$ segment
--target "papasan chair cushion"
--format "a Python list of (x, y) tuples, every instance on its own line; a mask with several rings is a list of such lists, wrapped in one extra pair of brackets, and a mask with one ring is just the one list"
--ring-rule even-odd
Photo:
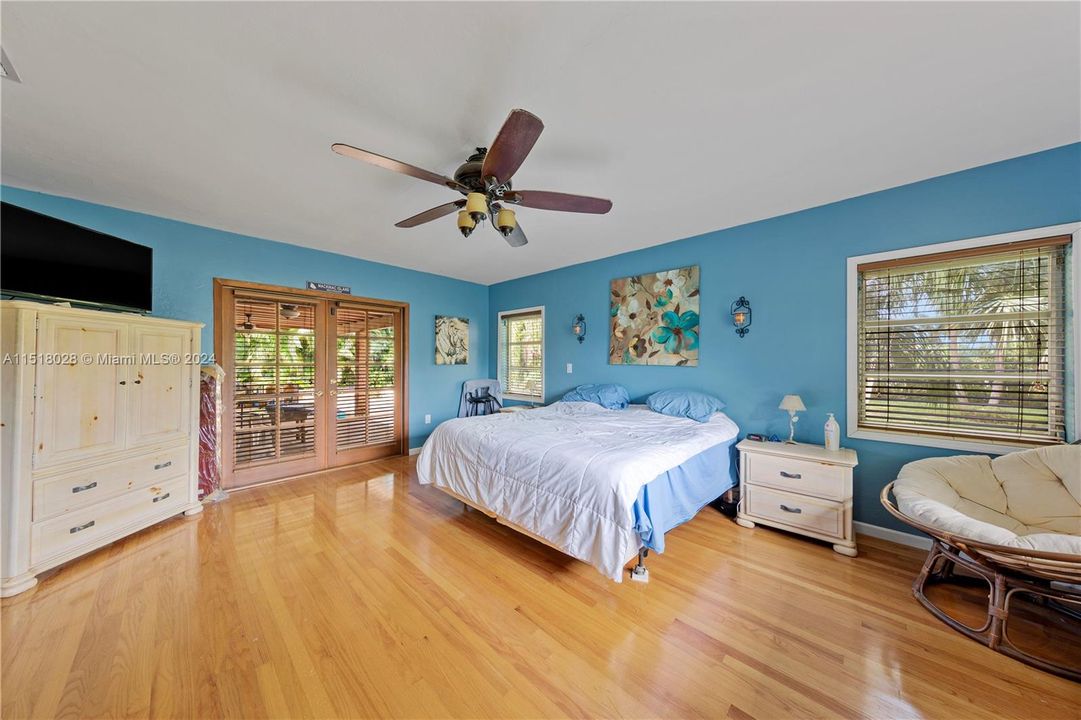
[(900, 511), (936, 529), (981, 542), (1015, 548), (1081, 555), (1081, 446), (1059, 445), (1015, 452), (992, 459), (985, 456), (962, 456), (930, 458), (909, 463), (901, 469), (893, 489)]

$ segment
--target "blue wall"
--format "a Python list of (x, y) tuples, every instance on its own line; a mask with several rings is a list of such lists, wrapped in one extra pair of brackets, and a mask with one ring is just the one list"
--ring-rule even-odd
[[(712, 392), (728, 403), (727, 411), (743, 430), (787, 434), (787, 415), (776, 408), (785, 393), (799, 393), (808, 408), (797, 428), (797, 439), (821, 443), (826, 413), (833, 411), (844, 433), (846, 401), (846, 257), (1081, 220), (1081, 144), (1075, 144), (812, 209), (498, 284), (490, 287), (491, 368), (496, 368), (496, 316), (499, 311), (538, 305), (546, 306), (546, 396), (550, 402), (578, 383), (622, 382), (636, 398), (661, 388), (688, 387)], [(698, 368), (611, 366), (607, 364), (608, 284), (613, 278), (695, 264), (701, 269), (701, 339)], [(860, 464), (856, 472), (855, 519), (901, 529), (878, 504), (878, 493), (904, 463), (920, 458), (956, 452), (873, 441), (845, 440), (845, 445), (859, 451)], [(731, 302), (743, 294), (752, 302), (753, 326), (743, 340), (733, 332), (729, 312)], [(569, 330), (578, 312), (585, 314), (591, 331), (581, 346)], [(566, 375), (565, 363), (574, 363), (573, 375)]]
[[(219, 277), (303, 288), (308, 279), (350, 286), (355, 295), (410, 302), (409, 415), (410, 447), (419, 447), (437, 423), (456, 415), (462, 380), (487, 376), (488, 360), (488, 290), (485, 286), (237, 234), (65, 198), (4, 187), (0, 193), (3, 200), (154, 248), (154, 315), (204, 322), (202, 345), (205, 352), (213, 352), (213, 313), (212, 278)], [(462, 366), (435, 366), (434, 361), (434, 318), (435, 314), (470, 317), (470, 364)], [(424, 425), (424, 414), (432, 414), (432, 425)]]
[[(1051, 150), (787, 215), (491, 286), (485, 286), (68, 199), (4, 187), (2, 199), (155, 248), (155, 315), (203, 321), (203, 348), (212, 349), (212, 277), (224, 277), (296, 287), (311, 279), (351, 286), (356, 294), (410, 302), (410, 445), (417, 448), (437, 423), (455, 415), (462, 380), (489, 376), (496, 366), (496, 312), (535, 305), (546, 305), (546, 393), (550, 401), (578, 383), (620, 381), (638, 398), (660, 388), (689, 387), (711, 391), (727, 401), (729, 413), (745, 431), (787, 432), (786, 415), (776, 408), (783, 393), (800, 393), (808, 407), (796, 433), (801, 441), (820, 442), (827, 411), (845, 428), (845, 260), (849, 256), (1081, 220), (1081, 143)], [(701, 266), (702, 327), (698, 368), (625, 367), (607, 365), (608, 291), (611, 278), (694, 264)], [(844, 442), (861, 454), (856, 474), (856, 519), (902, 529), (878, 506), (877, 493), (905, 462), (952, 451), (850, 439)], [(432, 322), (437, 313), (471, 318), (471, 363), (467, 366), (435, 367)], [(742, 294), (751, 300), (755, 319), (749, 336), (739, 340), (730, 326), (729, 303)], [(572, 318), (582, 311), (592, 327), (584, 344), (578, 344), (569, 331)], [(432, 426), (422, 423), (425, 413), (433, 414)], [(574, 363), (574, 375), (564, 373), (567, 362)]]

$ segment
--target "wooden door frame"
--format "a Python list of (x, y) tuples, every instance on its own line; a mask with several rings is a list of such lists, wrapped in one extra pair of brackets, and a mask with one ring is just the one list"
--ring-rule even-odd
[[(351, 301), (399, 310), (401, 314), (402, 331), (401, 346), (402, 364), (401, 411), (398, 421), (399, 445), (399, 455), (407, 455), (409, 451), (409, 311), (410, 307), (408, 302), (339, 294), (322, 291), (215, 277), (213, 281), (213, 337), (215, 362), (226, 369), (226, 358), (224, 354), (226, 328), (231, 326), (222, 316), (225, 307), (224, 294), (230, 291), (250, 291), (329, 301)], [(234, 435), (231, 379), (227, 374), (223, 385), (222, 410), (222, 445), (232, 447)], [(223, 487), (233, 478), (232, 464), (223, 462), (222, 473)]]

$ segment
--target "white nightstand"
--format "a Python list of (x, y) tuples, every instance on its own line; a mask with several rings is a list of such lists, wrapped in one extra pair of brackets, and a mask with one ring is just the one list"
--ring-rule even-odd
[(830, 451), (821, 446), (743, 440), (737, 446), (741, 453), (740, 480), (741, 497), (737, 514), (737, 524), (752, 529), (757, 522), (832, 543), (835, 552), (852, 557), (857, 555), (852, 523), (853, 467), (859, 463), (856, 452), (849, 449)]

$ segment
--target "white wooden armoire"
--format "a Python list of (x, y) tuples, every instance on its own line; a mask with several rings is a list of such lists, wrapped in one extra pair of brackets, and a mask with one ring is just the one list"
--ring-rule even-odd
[(14, 595), (35, 586), (38, 574), (178, 513), (195, 514), (202, 509), (197, 496), (198, 413), (200, 324), (23, 301), (1, 301), (0, 306), (0, 393), (0, 598)]

